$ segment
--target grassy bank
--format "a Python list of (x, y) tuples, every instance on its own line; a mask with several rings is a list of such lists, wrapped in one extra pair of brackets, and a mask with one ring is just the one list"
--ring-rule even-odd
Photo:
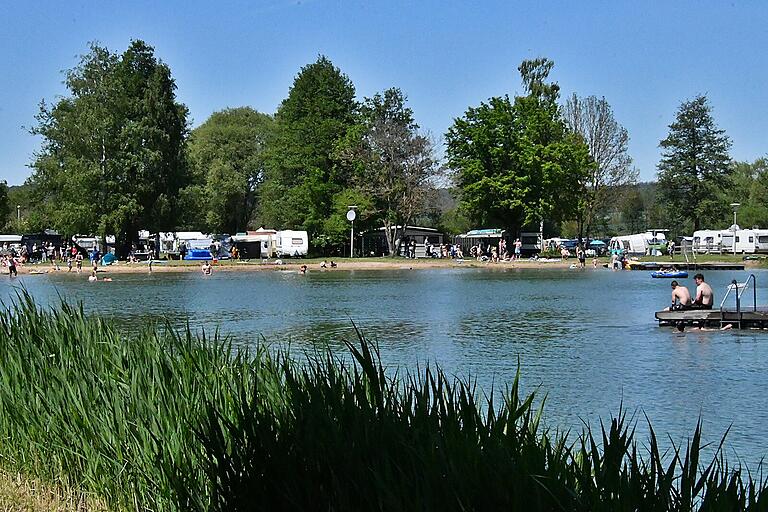
[(288, 354), (257, 348), (252, 354), (232, 353), (227, 342), (147, 326), (140, 335), (125, 336), (116, 326), (63, 304), (50, 311), (37, 308), (30, 297), (24, 295), (0, 313), (0, 463), (7, 470), (97, 495), (112, 509), (153, 510), (253, 510), (267, 506), (280, 510), (693, 510), (762, 510), (767, 506), (766, 482), (729, 465), (720, 452), (711, 460), (701, 461), (701, 433), (698, 428), (680, 449), (661, 454), (654, 433), (639, 446), (622, 413), (598, 432), (585, 432), (572, 444), (561, 435), (540, 429), (541, 405), (534, 396), (521, 397), (515, 379), (500, 402), (492, 402), (467, 382), (450, 378), (433, 366), (411, 375), (385, 372), (375, 348), (361, 337), (349, 346), (349, 357), (343, 360), (324, 350), (295, 360)]

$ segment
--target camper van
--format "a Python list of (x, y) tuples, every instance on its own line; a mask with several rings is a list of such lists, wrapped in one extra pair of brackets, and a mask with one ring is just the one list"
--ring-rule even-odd
[(722, 249), (722, 231), (716, 230), (696, 230), (693, 234), (692, 250), (697, 253), (709, 254), (720, 253)]
[(277, 231), (261, 228), (255, 231), (249, 231), (232, 236), (232, 242), (238, 250), (242, 259), (263, 258), (271, 258), (276, 252), (276, 245)]
[(753, 230), (748, 229), (746, 230), (735, 230), (737, 231), (725, 230), (721, 231), (722, 249), (722, 253), (741, 253), (739, 254), (755, 253), (757, 246), (757, 238)]
[(103, 253), (104, 251), (104, 244), (101, 237), (91, 236), (76, 235), (72, 237), (72, 241), (85, 250), (89, 253), (95, 248)]
[(631, 255), (643, 255), (647, 254), (650, 247), (657, 251), (663, 252), (666, 248), (666, 238), (664, 233), (659, 230), (655, 232), (649, 231), (642, 233), (613, 237), (610, 242), (609, 246), (611, 253), (625, 252)]
[(0, 255), (6, 254), (8, 252), (12, 249), (19, 251), (21, 247), (22, 243), (22, 235), (12, 235), (4, 234), (0, 236)]
[(278, 231), (276, 237), (276, 248), (278, 257), (305, 257), (308, 252), (308, 235), (307, 231), (284, 230), (285, 231)]
[(208, 249), (213, 241), (213, 239), (208, 235), (201, 232), (177, 232), (176, 235), (177, 244), (185, 243), (187, 249)]
[(756, 240), (756, 252), (761, 253), (768, 253), (768, 229), (754, 229)]
[(540, 232), (521, 232), (520, 236), (521, 244), (521, 254), (527, 255), (538, 254), (542, 252), (543, 240), (543, 234)]

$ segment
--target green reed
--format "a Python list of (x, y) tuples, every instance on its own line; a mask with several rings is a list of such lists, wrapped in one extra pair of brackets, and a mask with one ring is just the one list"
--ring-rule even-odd
[(763, 510), (768, 502), (765, 478), (728, 465), (719, 446), (712, 458), (704, 462), (700, 423), (687, 444), (662, 453), (652, 428), (645, 444), (636, 442), (633, 425), (622, 412), (597, 431), (587, 429), (573, 441), (561, 433), (547, 431), (540, 424), (543, 402), (532, 395), (520, 396), (519, 374), (504, 392), (480, 393), (471, 381), (448, 377), (439, 367), (430, 366), (413, 373), (386, 372), (376, 348), (359, 333), (357, 342), (347, 344), (349, 358), (340, 358), (327, 349), (305, 355), (300, 362), (281, 351), (271, 352), (261, 345), (252, 352), (233, 351), (227, 340), (149, 325), (139, 334), (129, 335), (110, 322), (84, 314), (82, 308), (62, 303), (52, 309), (40, 309), (23, 290), (12, 304), (0, 310), (0, 466), (100, 495), (114, 509), (145, 510), (484, 510)]

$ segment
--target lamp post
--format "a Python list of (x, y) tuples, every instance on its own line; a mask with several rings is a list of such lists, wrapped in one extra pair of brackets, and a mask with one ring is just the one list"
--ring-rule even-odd
[(354, 240), (354, 221), (356, 217), (356, 211), (357, 206), (348, 206), (349, 209), (347, 213), (347, 218), (351, 223), (350, 247), (350, 258), (353, 258)]
[(20, 205), (18, 205), (16, 206), (17, 210), (17, 222), (21, 221), (20, 220)]
[(734, 257), (736, 254), (736, 235), (737, 223), (736, 216), (737, 210), (741, 203), (731, 203), (730, 205), (733, 210), (733, 224), (732, 228), (733, 232), (733, 251)]

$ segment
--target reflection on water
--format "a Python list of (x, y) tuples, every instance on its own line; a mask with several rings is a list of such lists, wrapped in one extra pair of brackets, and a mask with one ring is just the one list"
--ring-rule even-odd
[[(83, 301), (86, 310), (113, 318), (128, 330), (137, 329), (145, 320), (208, 332), (218, 328), (239, 346), (250, 346), (262, 339), (300, 351), (327, 344), (343, 354), (343, 339), (355, 340), (354, 322), (367, 337), (379, 343), (386, 365), (412, 369), (426, 361), (437, 362), (449, 373), (465, 377), (471, 374), (484, 389), (503, 388), (514, 376), (519, 360), (525, 389), (547, 393), (547, 423), (563, 428), (580, 428), (582, 419), (595, 424), (599, 418), (617, 412), (622, 401), (626, 409), (649, 415), (657, 431), (679, 439), (691, 432), (700, 414), (704, 420), (705, 432), (713, 442), (733, 423), (729, 442), (745, 459), (756, 460), (768, 453), (768, 410), (762, 402), (768, 356), (768, 335), (752, 332), (704, 332), (680, 334), (655, 324), (653, 311), (669, 303), (669, 281), (651, 279), (647, 272), (612, 272), (605, 270), (522, 270), (436, 269), (418, 270), (327, 272), (311, 271), (307, 276), (285, 272), (219, 272), (205, 279), (196, 273), (116, 275), (112, 283), (88, 283), (84, 274), (25, 276), (13, 282), (27, 287), (40, 303), (55, 303), (58, 293), (67, 301)], [(745, 273), (711, 272), (705, 275), (719, 296), (732, 278), (744, 281)], [(757, 272), (759, 302), (768, 303), (768, 272)], [(7, 298), (14, 292), (9, 280), (1, 279), (0, 297)], [(681, 280), (692, 289), (693, 280)]]

